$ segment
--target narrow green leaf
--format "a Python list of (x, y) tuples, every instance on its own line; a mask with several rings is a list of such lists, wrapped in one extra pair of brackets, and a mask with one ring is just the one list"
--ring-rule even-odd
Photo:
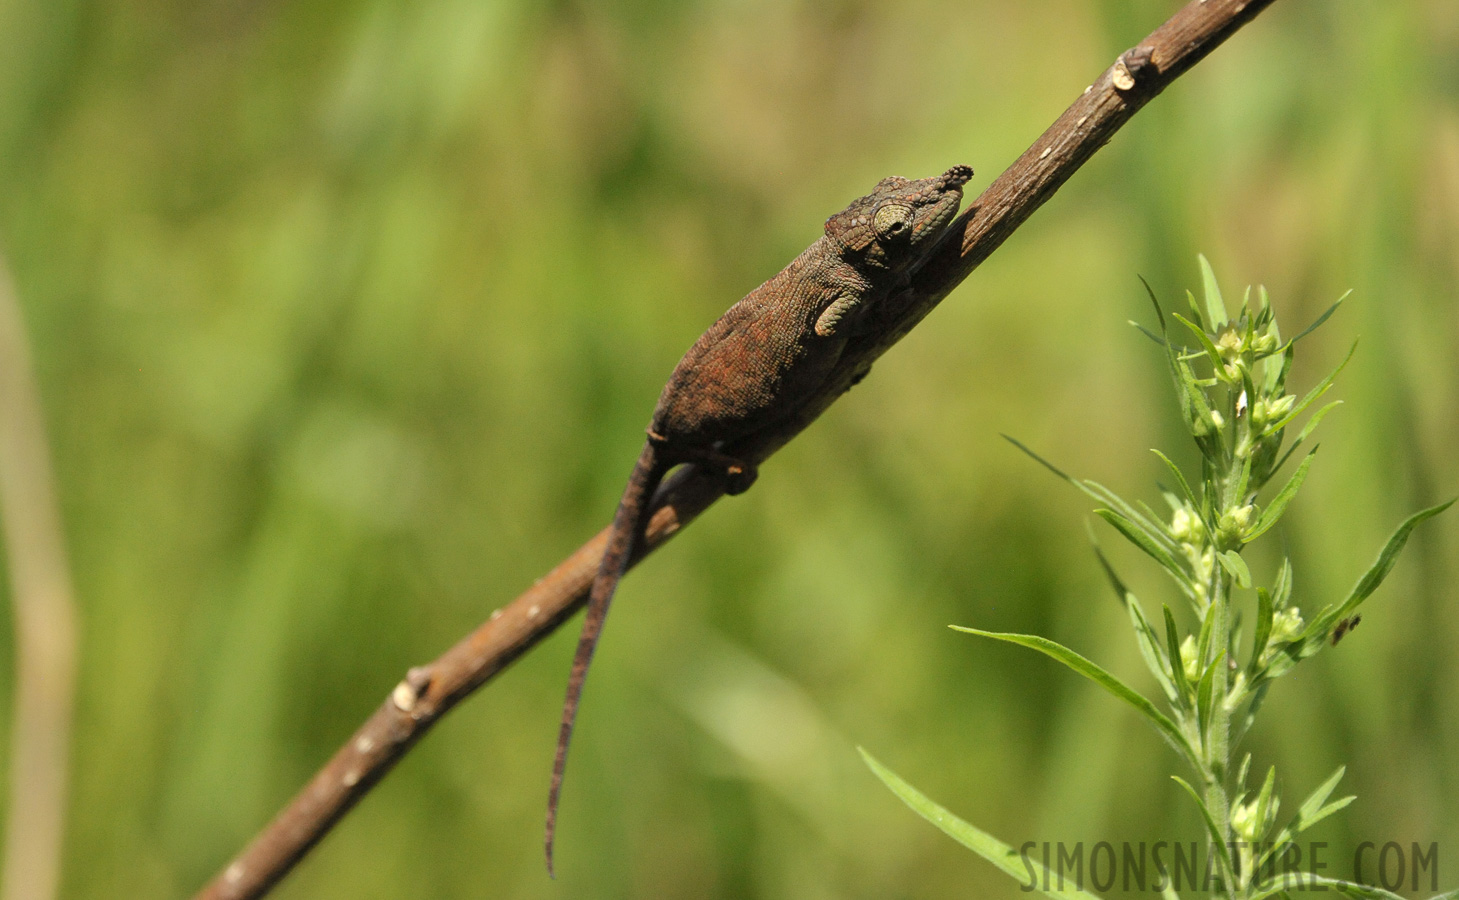
[(1271, 809), (1276, 773), (1275, 766), (1270, 766), (1256, 801), (1256, 820), (1261, 831), (1257, 835), (1256, 840), (1259, 841), (1264, 837), (1268, 819)]
[(1338, 375), (1344, 369), (1355, 353), (1357, 346), (1356, 340), (1344, 360), (1321, 382), (1316, 386), (1283, 417), (1275, 423), (1267, 426), (1263, 434), (1271, 434), (1281, 430), (1288, 424), (1302, 414), (1309, 406), (1323, 395), (1332, 385)]
[(1122, 604), (1127, 604), (1127, 597), (1131, 596), (1129, 589), (1118, 575), (1104, 553), (1092, 526), (1085, 520), (1086, 533), (1092, 548), (1115, 594)]
[(1302, 803), (1292, 821), (1285, 827), (1276, 836), (1256, 858), (1253, 869), (1258, 870), (1269, 859), (1280, 854), (1282, 848), (1298, 834), (1351, 803), (1355, 798), (1351, 796), (1340, 799), (1328, 805), (1326, 801), (1345, 773), (1345, 766), (1340, 766), (1329, 778), (1316, 788)]
[[(1285, 379), (1286, 373), (1289, 369), (1294, 353), (1293, 347), (1281, 346), (1267, 354), (1262, 354), (1258, 357), (1262, 362), (1263, 374), (1261, 380), (1261, 393), (1266, 396), (1280, 396), (1284, 393)], [(1272, 357), (1281, 356), (1279, 360)]]
[(1113, 590), (1131, 618), (1136, 634), (1138, 647), (1146, 664), (1171, 702), (1177, 706), (1181, 706), (1181, 696), (1178, 683), (1171, 680), (1171, 670), (1162, 650), (1160, 641), (1145, 616), (1136, 596), (1127, 588), (1104, 553), (1092, 529), (1085, 523), (1092, 548)]
[(1226, 506), (1235, 507), (1241, 505), (1246, 498), (1247, 491), (1250, 481), (1252, 459), (1248, 454), (1244, 459), (1238, 477), (1226, 499)]
[(1163, 312), (1155, 293), (1147, 280), (1141, 275), (1137, 275), (1142, 284), (1145, 288), (1147, 294), (1153, 305), (1160, 327), (1161, 335), (1165, 334), (1167, 330)]
[(1379, 587), (1391, 570), (1412, 532), (1419, 524), (1443, 512), (1455, 503), (1455, 498), (1444, 503), (1419, 511), (1408, 518), (1397, 528), (1379, 555), (1373, 566), (1365, 573), (1333, 618), (1341, 618), (1348, 615)]
[(1168, 369), (1183, 418), (1189, 430), (1193, 430), (1193, 424), (1196, 420), (1197, 412), (1193, 397), (1199, 396), (1199, 389), (1188, 385), (1187, 380), (1192, 378), (1185, 363), (1180, 361), (1172, 346), (1167, 343), (1167, 359)]
[(1257, 619), (1252, 644), (1251, 656), (1248, 666), (1248, 674), (1255, 675), (1259, 661), (1269, 639), (1274, 618), (1274, 609), (1271, 594), (1264, 588), (1258, 586), (1257, 591), (1258, 602)]
[(1279, 395), (1285, 392), (1285, 388), (1295, 357), (1295, 348), (1289, 344), (1283, 350), (1281, 356), (1281, 365), (1273, 368), (1276, 377), (1271, 384), (1269, 392), (1273, 395)]
[(1228, 550), (1218, 554), (1218, 559), (1223, 567), (1231, 574), (1241, 588), (1250, 588), (1252, 583), (1249, 568), (1243, 558), (1235, 550)]
[(1028, 885), (1031, 880), (1037, 882), (1040, 874), (1046, 877), (1042, 880), (1051, 887), (1039, 891), (1045, 895), (1062, 900), (1096, 897), (1076, 887), (1068, 891), (1054, 886), (1066, 882), (1065, 878), (1050, 875), (1044, 868), (995, 838), (963, 820), (923, 794), (885, 766), (863, 748), (857, 747), (860, 756), (877, 777), (912, 810), (951, 837), (1024, 885)]
[(1169, 662), (1166, 658), (1160, 641), (1144, 614), (1136, 597), (1127, 591), (1125, 603), (1137, 636), (1137, 643), (1142, 657), (1148, 668), (1155, 677), (1171, 703), (1179, 707), (1181, 703), (1181, 694), (1176, 682), (1171, 680)]
[(1133, 507), (1145, 521), (1153, 524), (1155, 533), (1165, 541), (1170, 541), (1169, 545), (1173, 550), (1178, 546), (1170, 535), (1164, 521), (1164, 517), (1153, 509), (1144, 500), (1136, 500)]
[(1270, 842), (1263, 842), (1260, 851), (1256, 853), (1252, 866), (1252, 872), (1260, 872), (1265, 864), (1274, 857), (1280, 857), (1292, 843), (1293, 834), (1290, 828), (1282, 828)]
[(1218, 857), (1224, 869), (1223, 879), (1229, 884), (1235, 884), (1234, 869), (1229, 853), (1229, 848), (1225, 836), (1205, 803), (1193, 787), (1182, 778), (1173, 775), (1169, 776), (1188, 792), (1197, 805), (1207, 826), (1211, 841), (1218, 853)]
[(1342, 405), (1344, 401), (1339, 400), (1329, 402), (1311, 416), (1300, 432), (1271, 470), (1273, 474), (1281, 468), (1295, 451), (1308, 438), (1328, 412), (1338, 406)]
[(1217, 522), (1216, 503), (1219, 496), (1219, 486), (1220, 474), (1210, 455), (1206, 455), (1204, 446), (1201, 462), (1201, 489), (1202, 505), (1201, 510), (1202, 520), (1209, 523)]
[(1099, 483), (1089, 479), (1085, 479), (1077, 485), (1089, 496), (1108, 505), (1122, 516), (1136, 524), (1148, 535), (1168, 551), (1174, 553), (1178, 548), (1178, 544), (1169, 535), (1162, 517), (1150, 510), (1148, 506), (1142, 502), (1136, 507)]
[(1289, 341), (1289, 344), (1295, 344), (1303, 338), (1314, 331), (1327, 321), (1343, 302), (1352, 294), (1352, 290), (1349, 289), (1311, 324), (1305, 329)]
[(1001, 436), (1034, 460), (1048, 469), (1058, 477), (1079, 487), (1077, 480), (1073, 478), (1015, 438), (1003, 432)]
[(1219, 380), (1224, 380), (1225, 365), (1220, 353), (1206, 332), (1198, 325), (1188, 320), (1177, 313), (1172, 313), (1173, 318), (1185, 325), (1196, 337), (1198, 342), (1215, 369), (1215, 375)]
[(1127, 320), (1129, 324), (1133, 326), (1148, 338), (1162, 347), (1166, 345), (1166, 340), (1141, 324), (1132, 320)]
[(1216, 695), (1214, 688), (1215, 677), (1219, 666), (1225, 664), (1225, 650), (1222, 649), (1203, 672), (1197, 688), (1197, 704), (1198, 722), (1203, 744), (1208, 743), (1207, 730), (1211, 720), (1215, 704), (1221, 702), (1223, 698)]
[(1298, 662), (1314, 654), (1325, 644), (1325, 640), (1309, 640), (1302, 637), (1291, 641), (1287, 641), (1274, 645), (1270, 658), (1263, 672), (1264, 677), (1268, 679), (1275, 678), (1286, 673)]
[(1130, 541), (1158, 562), (1180, 581), (1188, 581), (1188, 573), (1187, 566), (1175, 557), (1143, 528), (1118, 513), (1108, 509), (1096, 509), (1095, 513), (1113, 526)]
[(1201, 627), (1197, 636), (1197, 654), (1196, 659), (1200, 668), (1198, 671), (1203, 671), (1211, 656), (1210, 646), (1216, 612), (1210, 603), (1203, 613)]
[(1345, 808), (1357, 798), (1354, 794), (1335, 800), (1321, 808), (1308, 820), (1302, 825), (1303, 829), (1308, 828), (1320, 821)]
[(1170, 471), (1178, 486), (1193, 509), (1200, 510), (1200, 503), (1184, 475), (1176, 464), (1160, 451), (1152, 448), (1152, 452), (1162, 460)]
[(1194, 437), (1199, 439), (1209, 434), (1214, 426), (1211, 409), (1201, 385), (1188, 364), (1177, 359), (1174, 363), (1176, 370), (1175, 376), (1177, 390), (1182, 395), (1182, 411), (1186, 416), (1189, 429)]
[(1272, 683), (1269, 678), (1262, 677), (1254, 680), (1248, 688), (1248, 699), (1246, 711), (1231, 736), (1230, 747), (1239, 745), (1254, 721), (1255, 716), (1260, 709)]
[(1195, 320), (1199, 323), (1203, 321), (1204, 314), (1201, 307), (1197, 302), (1194, 295), (1191, 291), (1187, 290), (1186, 295), (1187, 302)]
[(1345, 772), (1345, 766), (1340, 766), (1303, 801), (1298, 810), (1296, 818), (1293, 823), (1294, 832), (1299, 833), (1309, 827), (1317, 821), (1317, 815), (1327, 802), (1328, 798), (1344, 776)]
[(1069, 475), (1013, 437), (1003, 433), (1005, 439), (1057, 476), (1098, 502), (1107, 504), (1114, 508), (1127, 519), (1137, 523), (1155, 541), (1170, 550), (1176, 548), (1173, 540), (1165, 533), (1163, 523), (1159, 522), (1157, 517), (1149, 518), (1103, 485), (1090, 479), (1077, 479)]
[(954, 630), (1015, 644), (1039, 651), (1103, 687), (1109, 693), (1133, 707), (1149, 721), (1194, 765), (1198, 766), (1195, 752), (1178, 726), (1148, 699), (1125, 684), (1106, 670), (1069, 648), (1041, 636), (993, 632), (961, 626), (950, 626)]
[(1343, 404), (1341, 400), (1332, 401), (1325, 405), (1315, 413), (1304, 426), (1294, 441), (1294, 445), (1299, 444), (1311, 435), (1311, 434), (1326, 415), (1330, 411), (1334, 408)]
[(1284, 609), (1289, 605), (1293, 586), (1293, 572), (1290, 559), (1284, 556), (1273, 590), (1273, 605), (1276, 610)]
[(1180, 650), (1180, 638), (1172, 612), (1168, 605), (1162, 604), (1166, 635), (1166, 651), (1171, 667), (1171, 674), (1174, 681), (1181, 689), (1182, 702), (1180, 707), (1185, 708), (1186, 704), (1185, 698), (1189, 696), (1189, 688), (1185, 675)]
[[(1272, 884), (1251, 894), (1248, 900), (1265, 900), (1271, 896), (1289, 900), (1293, 891), (1304, 897), (1308, 892), (1327, 891), (1365, 900), (1405, 900), (1399, 895), (1377, 888), (1298, 870), (1284, 875), (1279, 874), (1271, 878)], [(1448, 895), (1443, 895), (1432, 900), (1440, 900)]]
[(1243, 536), (1243, 541), (1249, 543), (1263, 534), (1276, 524), (1303, 483), (1311, 467), (1317, 448), (1314, 448), (1304, 459), (1297, 469), (1259, 516), (1257, 523)]
[(1348, 616), (1378, 588), (1391, 571), (1412, 532), (1419, 524), (1449, 508), (1456, 501), (1452, 499), (1444, 503), (1413, 514), (1398, 527), (1378, 556), (1377, 560), (1360, 579), (1348, 597), (1337, 609), (1326, 612), (1312, 623), (1304, 635), (1324, 640), (1328, 632), (1337, 621)]
[(1198, 258), (1202, 276), (1204, 297), (1210, 324), (1213, 331), (1217, 330), (1229, 320), (1224, 300), (1221, 294), (1219, 286), (1208, 260), (1204, 255), (1200, 254)]
[(1240, 397), (1244, 397), (1246, 408), (1244, 412), (1239, 410), (1235, 411), (1237, 415), (1249, 415), (1250, 407), (1260, 396), (1256, 388), (1251, 372), (1242, 367), (1240, 371), (1241, 379), (1241, 394), (1236, 405), (1240, 406)]

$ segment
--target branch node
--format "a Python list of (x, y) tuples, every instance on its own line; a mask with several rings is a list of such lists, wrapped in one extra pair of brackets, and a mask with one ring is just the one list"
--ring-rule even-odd
[(1112, 77), (1113, 86), (1119, 91), (1128, 91), (1134, 88), (1141, 73), (1151, 63), (1153, 55), (1153, 49), (1147, 46), (1138, 46), (1127, 51), (1118, 58), (1114, 66)]
[(409, 713), (413, 711), (420, 698), (429, 687), (431, 680), (431, 675), (428, 667), (413, 667), (407, 673), (404, 679), (396, 686), (391, 695), (392, 703), (402, 712)]

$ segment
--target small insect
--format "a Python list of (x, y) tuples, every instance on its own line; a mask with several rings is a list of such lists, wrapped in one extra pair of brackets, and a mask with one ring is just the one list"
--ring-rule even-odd
[(1340, 620), (1335, 627), (1332, 633), (1332, 645), (1336, 646), (1347, 634), (1353, 630), (1360, 624), (1362, 618), (1360, 614)]

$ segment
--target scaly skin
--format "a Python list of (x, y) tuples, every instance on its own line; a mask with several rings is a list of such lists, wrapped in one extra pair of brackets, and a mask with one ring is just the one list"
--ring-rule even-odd
[(734, 305), (696, 341), (674, 370), (656, 405), (646, 441), (615, 514), (609, 540), (590, 594), (584, 624), (571, 669), (554, 764), (547, 812), (545, 843), (548, 872), (552, 875), (555, 823), (567, 753), (585, 678), (616, 587), (642, 534), (651, 497), (669, 468), (685, 462), (722, 469), (727, 477), (726, 493), (746, 491), (757, 475), (753, 467), (723, 455), (718, 448), (745, 437), (794, 413), (836, 365), (849, 338), (867, 328), (868, 313), (926, 260), (957, 213), (963, 186), (974, 172), (967, 166), (955, 166), (942, 175), (915, 181), (897, 177), (883, 179), (871, 193), (827, 220), (823, 235), (779, 273)]

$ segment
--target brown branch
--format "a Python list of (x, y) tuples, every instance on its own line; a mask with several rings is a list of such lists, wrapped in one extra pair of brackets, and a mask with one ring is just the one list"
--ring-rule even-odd
[[(951, 230), (962, 239), (950, 238), (907, 288), (890, 300), (875, 334), (853, 341), (822, 390), (791, 422), (726, 450), (732, 455), (760, 463), (789, 441), (870, 370), (872, 362), (913, 327), (1041, 205), (1141, 107), (1273, 1), (1194, 0), (1104, 72), (1046, 132), (965, 211)], [(256, 898), (266, 892), (359, 800), (444, 713), (565, 621), (584, 601), (608, 535), (604, 530), (580, 548), (535, 585), (431, 664), (411, 670), (391, 695), (278, 816), (196, 898)], [(659, 489), (645, 544), (650, 553), (720, 497), (722, 481), (685, 466)]]
[(10, 804), (4, 849), (4, 872), (0, 895), (5, 900), (49, 900), (56, 895), (60, 873), (75, 676), (76, 620), (58, 506), (53, 487), (43, 419), (18, 303), (8, 269), (0, 257), (0, 501), (14, 612), (17, 662), (10, 765)]

